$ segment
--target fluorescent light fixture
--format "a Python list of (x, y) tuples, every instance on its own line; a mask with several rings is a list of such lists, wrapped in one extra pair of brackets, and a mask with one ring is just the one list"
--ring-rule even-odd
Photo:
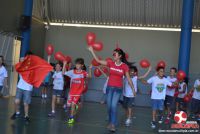
[[(117, 26), (101, 25), (85, 24), (80, 24), (64, 23), (50, 23), (50, 25), (55, 26), (62, 26), (77, 27), (84, 27), (97, 28), (101, 28), (116, 29), (129, 29), (142, 30), (146, 30), (161, 31), (175, 31), (179, 32), (182, 30), (179, 28), (166, 28), (150, 27), (141, 27), (137, 26), (139, 27), (129, 26)], [(192, 32), (200, 32), (200, 29), (192, 29)], [(44, 24), (47, 24), (45, 21)]]

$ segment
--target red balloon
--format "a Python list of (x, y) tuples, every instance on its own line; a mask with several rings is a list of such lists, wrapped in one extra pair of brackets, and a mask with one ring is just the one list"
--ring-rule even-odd
[(103, 71), (106, 75), (109, 71), (106, 67), (103, 67)]
[(109, 57), (105, 59), (107, 60), (105, 61), (109, 62), (113, 62), (112, 58)]
[(177, 90), (174, 94), (174, 97), (178, 97), (179, 93)]
[(86, 39), (88, 45), (92, 45), (95, 41), (96, 37), (95, 33), (91, 32), (89, 32), (88, 34), (87, 32)]
[(46, 51), (48, 55), (52, 55), (54, 51), (54, 49), (53, 45), (49, 44), (48, 44), (46, 48)]
[(93, 49), (96, 51), (101, 51), (103, 48), (103, 43), (101, 42), (94, 42), (92, 45)]
[(125, 53), (125, 56), (128, 61), (129, 57), (128, 53)]
[(102, 75), (101, 71), (97, 68), (95, 68), (94, 73), (95, 76), (98, 77)]
[(157, 65), (157, 67), (161, 67), (165, 68), (166, 64), (164, 61), (159, 61)]
[(60, 52), (56, 52), (54, 55), (55, 59), (62, 62), (65, 61), (66, 61), (66, 59), (64, 55), (65, 54), (63, 54)]
[[(92, 65), (95, 66), (99, 66), (100, 65), (94, 58), (92, 61)], [(101, 58), (99, 56), (98, 58), (101, 60)]]
[(183, 99), (184, 102), (188, 103), (191, 99), (192, 98), (188, 95), (185, 95)]
[(186, 73), (184, 71), (180, 70), (179, 70), (177, 74), (177, 78), (180, 82), (180, 80), (184, 80), (186, 76)]
[(70, 56), (65, 56), (65, 60), (69, 63), (71, 63), (72, 59)]
[(188, 95), (189, 95), (190, 98), (192, 98), (194, 91), (192, 91), (194, 90), (190, 91)]
[(143, 68), (148, 68), (150, 65), (149, 61), (145, 59), (144, 59), (140, 61), (140, 66)]
[(69, 65), (67, 63), (65, 67), (68, 72), (69, 69)]

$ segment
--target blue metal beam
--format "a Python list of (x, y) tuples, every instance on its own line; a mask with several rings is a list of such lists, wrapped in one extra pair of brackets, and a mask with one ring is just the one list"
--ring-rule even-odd
[[(22, 32), (22, 42), (20, 54), (20, 57), (24, 57), (26, 52), (29, 50), (30, 50), (30, 40), (31, 32), (31, 28), (28, 29)], [(32, 18), (32, 12), (33, 4), (33, 0), (24, 0), (24, 10), (23, 15), (27, 16), (31, 16), (29, 17)]]
[(188, 77), (189, 73), (190, 56), (191, 42), (192, 30), (193, 12), (194, 4), (194, 0), (183, 0), (182, 13), (181, 33), (180, 41), (179, 56), (179, 60), (178, 69), (181, 70), (185, 71)]

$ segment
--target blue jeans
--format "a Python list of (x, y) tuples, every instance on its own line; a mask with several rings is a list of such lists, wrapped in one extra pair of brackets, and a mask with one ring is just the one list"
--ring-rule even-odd
[(119, 100), (122, 93), (122, 88), (112, 87), (108, 86), (106, 90), (107, 98), (107, 106), (109, 118), (109, 123), (114, 124), (112, 125), (117, 125), (117, 105)]

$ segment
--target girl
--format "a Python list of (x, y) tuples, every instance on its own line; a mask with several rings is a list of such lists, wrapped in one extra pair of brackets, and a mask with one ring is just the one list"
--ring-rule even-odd
[[(90, 78), (91, 76), (91, 71), (89, 72), (89, 76), (87, 72), (83, 70), (84, 66), (84, 59), (80, 58), (79, 58), (75, 60), (75, 68), (72, 70), (65, 72), (65, 70), (63, 70), (63, 74), (69, 76), (71, 78), (71, 82), (70, 89), (67, 102), (67, 107), (72, 109), (70, 111), (70, 116), (68, 122), (68, 124), (72, 124), (76, 121), (74, 119), (75, 113), (75, 109), (79, 101), (82, 94), (86, 87), (85, 82), (85, 78)], [(65, 69), (66, 62), (64, 62), (64, 67)]]
[(160, 123), (162, 123), (163, 118), (162, 113), (163, 115), (164, 103), (164, 102), (166, 94), (166, 90), (167, 86), (172, 86), (172, 84), (168, 79), (164, 77), (164, 68), (162, 67), (157, 67), (157, 74), (156, 76), (152, 76), (151, 78), (146, 81), (147, 80), (143, 80), (141, 81), (145, 84), (151, 84), (152, 86), (151, 98), (152, 102), (152, 118), (151, 127), (154, 129), (156, 126), (156, 117), (157, 111), (158, 111), (160, 115), (159, 122)]
[[(127, 119), (126, 118), (125, 124), (126, 126), (130, 126), (131, 122), (132, 122), (131, 119), (133, 111), (132, 110), (133, 105), (134, 101), (134, 98), (132, 90), (129, 84), (128, 85), (128, 81), (126, 77), (125, 80), (125, 84), (123, 92), (124, 100), (123, 98), (124, 102), (124, 107), (126, 111), (126, 115)], [(146, 78), (148, 74), (149, 74), (151, 70), (151, 65), (149, 68), (147, 72), (142, 76), (137, 76), (138, 74), (138, 70), (136, 66), (131, 66), (130, 69), (129, 73), (131, 77), (131, 79), (134, 85), (135, 91), (136, 93), (137, 91), (137, 80), (140, 80)]]
[(88, 49), (91, 53), (97, 62), (101, 64), (102, 65), (107, 66), (109, 69), (109, 78), (107, 87), (106, 91), (107, 97), (107, 107), (108, 109), (109, 123), (107, 128), (111, 131), (114, 132), (117, 130), (115, 128), (117, 124), (117, 105), (119, 100), (122, 93), (123, 85), (123, 76), (126, 76), (135, 97), (136, 94), (133, 83), (132, 82), (129, 73), (129, 69), (128, 65), (130, 65), (133, 63), (129, 63), (126, 59), (124, 51), (122, 49), (118, 48), (113, 51), (113, 55), (114, 61), (110, 61), (100, 60), (96, 55), (92, 47), (90, 46)]
[[(176, 86), (173, 86), (169, 87), (168, 85), (166, 92), (165, 103), (167, 110), (167, 117), (165, 121), (165, 124), (168, 124), (170, 120), (170, 118), (172, 114), (172, 109), (173, 109), (175, 105), (174, 104), (174, 96), (176, 88)], [(167, 77), (168, 80), (173, 83), (177, 85), (177, 83), (178, 85), (176, 76), (177, 70), (177, 69), (173, 67), (170, 69), (170, 76)]]
[(175, 102), (176, 100), (176, 111), (182, 110), (186, 110), (186, 104), (183, 100), (184, 97), (187, 93), (187, 85), (186, 81), (187, 79), (186, 78), (182, 80), (179, 80), (178, 85), (178, 89), (177, 89), (179, 93), (178, 96), (177, 95)]
[(52, 102), (51, 106), (52, 104), (52, 110), (48, 115), (48, 117), (55, 117), (55, 107), (57, 98), (59, 100), (62, 94), (63, 89), (64, 85), (64, 80), (62, 71), (62, 67), (61, 63), (57, 63), (55, 69), (55, 71), (52, 77), (53, 79), (53, 86), (54, 84), (53, 89)]
[(0, 97), (2, 94), (1, 93), (4, 85), (6, 89), (7, 87), (8, 89), (8, 83), (7, 82), (8, 76), (7, 71), (4, 65), (5, 65), (4, 62), (3, 56), (0, 56)]

